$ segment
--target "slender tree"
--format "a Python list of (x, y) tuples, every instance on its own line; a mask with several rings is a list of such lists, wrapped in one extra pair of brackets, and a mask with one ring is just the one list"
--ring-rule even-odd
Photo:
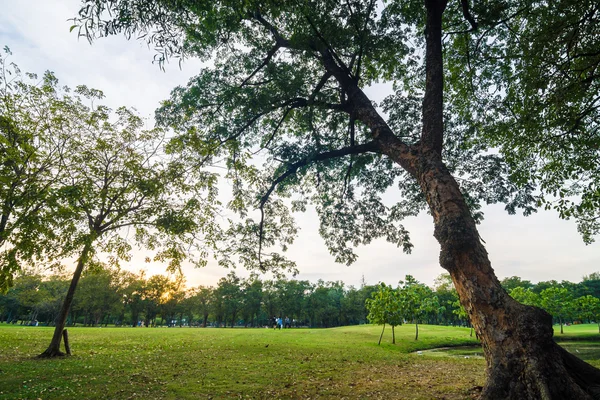
[(418, 340), (419, 334), (418, 325), (420, 320), (424, 319), (430, 315), (439, 313), (442, 308), (437, 297), (430, 288), (414, 279), (411, 275), (407, 275), (404, 282), (400, 281), (399, 295), (401, 307), (403, 311), (403, 315), (408, 319), (413, 321), (415, 325), (415, 340)]
[[(598, 84), (598, 2), (565, 0), (551, 2), (495, 0), (471, 5), (469, 1), (425, 0), (421, 2), (395, 0), (380, 4), (372, 0), (275, 2), (253, 1), (198, 1), (87, 0), (75, 21), (80, 33), (90, 37), (123, 33), (127, 36), (143, 37), (159, 49), (158, 62), (174, 57), (196, 56), (214, 61), (185, 87), (176, 89), (157, 115), (161, 123), (175, 128), (181, 135), (175, 143), (198, 160), (225, 158), (234, 186), (233, 208), (247, 218), (233, 227), (229, 252), (247, 266), (264, 269), (292, 266), (269, 248), (278, 241), (285, 247), (296, 232), (284, 202), (276, 197), (299, 193), (292, 209), (303, 210), (308, 202), (315, 204), (321, 221), (321, 234), (337, 261), (351, 263), (356, 257), (351, 247), (382, 236), (410, 251), (409, 235), (398, 221), (427, 207), (434, 221), (434, 235), (441, 245), (440, 265), (448, 271), (482, 343), (487, 362), (487, 381), (481, 396), (491, 399), (586, 399), (599, 392), (600, 371), (577, 359), (554, 342), (551, 316), (543, 310), (518, 303), (507, 294), (496, 277), (476, 227), (481, 218), (479, 203), (505, 202), (509, 213), (521, 209), (530, 214), (538, 204), (556, 208), (563, 217), (577, 217), (586, 241), (598, 232)], [(362, 89), (377, 81), (388, 81), (398, 90), (378, 108)], [(384, 204), (379, 194), (398, 183), (403, 199), (391, 207)], [(266, 157), (261, 172), (249, 157), (260, 150)], [(258, 207), (258, 213), (249, 216), (251, 207)]]
[(600, 332), (600, 299), (596, 297), (589, 295), (588, 295), (577, 298), (575, 301), (575, 306), (580, 317), (585, 320), (587, 319), (589, 322), (594, 321), (598, 324), (599, 334)]
[(540, 306), (554, 317), (558, 319), (560, 327), (560, 333), (563, 334), (563, 324), (565, 319), (572, 307), (572, 297), (568, 290), (564, 288), (554, 287), (542, 290), (540, 297)]
[[(68, 138), (63, 162), (68, 173), (63, 176), (58, 189), (60, 208), (56, 216), (63, 224), (61, 230), (63, 254), (79, 253), (77, 264), (49, 346), (40, 356), (51, 357), (63, 354), (60, 349), (62, 334), (79, 280), (85, 267), (100, 250), (106, 252), (110, 263), (118, 265), (119, 260), (128, 260), (134, 243), (155, 251), (154, 261), (168, 261), (168, 269), (174, 273), (193, 248), (192, 242), (202, 230), (203, 225), (212, 221), (210, 200), (204, 199), (199, 190), (211, 188), (213, 179), (209, 173), (195, 176), (196, 181), (189, 183), (194, 171), (180, 172), (177, 161), (169, 161), (164, 154), (164, 133), (158, 130), (143, 130), (143, 120), (130, 110), (121, 107), (116, 111), (115, 119), (111, 120), (111, 110), (101, 105), (90, 108), (83, 103), (83, 99), (99, 101), (104, 96), (100, 91), (80, 85), (75, 92), (78, 97), (74, 99), (70, 117), (78, 133)], [(194, 194), (194, 198), (187, 197), (189, 192)]]
[(379, 346), (387, 323), (392, 327), (392, 343), (395, 344), (395, 334), (394, 327), (403, 324), (404, 317), (401, 297), (399, 291), (392, 288), (384, 283), (380, 283), (376, 292), (372, 293), (371, 298), (366, 300), (367, 309), (369, 313), (367, 317), (371, 323), (383, 325), (381, 334), (378, 343)]

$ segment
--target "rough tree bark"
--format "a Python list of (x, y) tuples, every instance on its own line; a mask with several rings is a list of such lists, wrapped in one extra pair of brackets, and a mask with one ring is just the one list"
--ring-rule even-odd
[(486, 251), (482, 244), (473, 219), (456, 182), (443, 164), (439, 155), (434, 152), (421, 156), (417, 175), (433, 216), (435, 227), (434, 235), (441, 245), (440, 264), (450, 273), (461, 300), (481, 341), (487, 363), (487, 379), (481, 398), (490, 399), (591, 399), (600, 397), (600, 371), (570, 354), (553, 341), (552, 317), (541, 309), (520, 304), (511, 298), (501, 286), (493, 270)]
[(67, 293), (59, 314), (57, 318), (53, 337), (49, 346), (45, 351), (37, 357), (45, 358), (61, 356), (67, 355), (61, 351), (60, 348), (64, 327), (65, 329), (68, 314), (72, 304), (77, 285), (86, 262), (92, 248), (92, 240), (87, 241), (82, 250)]

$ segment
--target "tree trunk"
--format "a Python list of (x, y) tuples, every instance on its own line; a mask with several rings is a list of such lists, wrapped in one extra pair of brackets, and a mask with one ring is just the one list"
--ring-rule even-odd
[(482, 244), (473, 219), (456, 182), (443, 164), (440, 156), (431, 151), (419, 157), (417, 177), (428, 202), (434, 221), (435, 228), (434, 235), (441, 245), (440, 264), (450, 273), (463, 306), (467, 311), (482, 345), (487, 363), (487, 381), (482, 393), (482, 399), (590, 399), (600, 395), (600, 371), (570, 354), (553, 341), (552, 316), (539, 308), (522, 305), (511, 298), (501, 286), (493, 270), (486, 251)]
[(559, 317), (560, 330), (560, 334), (564, 334), (563, 326), (563, 322), (561, 317)]
[(419, 335), (418, 326), (418, 322), (419, 321), (415, 320), (415, 325), (416, 331), (415, 340), (418, 340), (418, 333)]
[(67, 293), (59, 314), (57, 318), (53, 337), (49, 346), (45, 351), (38, 356), (43, 358), (61, 356), (66, 355), (60, 349), (62, 339), (63, 331), (65, 327), (68, 315), (80, 277), (92, 247), (92, 239), (89, 239), (86, 243), (81, 253)]
[(393, 324), (392, 327), (392, 344), (395, 344), (395, 331), (394, 327), (395, 328)]
[(383, 327), (379, 340), (378, 345), (380, 345), (382, 338), (382, 337), (384, 333), (385, 328), (385, 324), (384, 322)]

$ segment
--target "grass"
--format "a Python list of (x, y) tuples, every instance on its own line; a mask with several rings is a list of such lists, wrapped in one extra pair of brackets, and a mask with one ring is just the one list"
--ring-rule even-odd
[[(73, 357), (50, 360), (33, 358), (46, 348), (52, 333), (52, 328), (11, 326), (0, 324), (0, 399), (228, 399), (337, 398), (422, 399), (470, 399), (476, 394), (473, 389), (483, 384), (485, 360), (476, 356), (465, 358), (461, 351), (478, 351), (474, 348), (458, 347), (443, 355), (428, 352), (418, 355), (414, 351), (449, 346), (463, 346), (476, 344), (466, 328), (431, 326), (420, 326), (420, 341), (414, 341), (414, 324), (396, 328), (396, 345), (391, 344), (391, 334), (387, 328), (381, 346), (376, 346), (381, 327), (370, 325), (317, 330), (305, 329), (272, 330), (268, 329), (127, 328), (69, 328)], [(578, 345), (579, 355), (598, 359), (599, 343), (568, 343)]]

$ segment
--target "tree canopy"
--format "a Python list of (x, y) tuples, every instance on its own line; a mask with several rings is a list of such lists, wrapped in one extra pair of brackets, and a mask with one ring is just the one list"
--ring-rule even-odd
[[(247, 267), (265, 269), (293, 267), (277, 253), (266, 250), (278, 242), (285, 249), (296, 233), (290, 211), (301, 211), (313, 203), (321, 221), (320, 233), (337, 262), (351, 263), (357, 258), (352, 248), (382, 237), (410, 252), (412, 244), (401, 220), (426, 208), (433, 216), (434, 234), (441, 246), (440, 263), (450, 274), (461, 301), (481, 339), (488, 363), (488, 381), (483, 391), (484, 398), (589, 398), (597, 389), (600, 372), (576, 360), (552, 341), (551, 317), (542, 310), (516, 303), (499, 284), (475, 225), (481, 220), (480, 204), (502, 202), (510, 214), (520, 209), (527, 215), (540, 206), (555, 208), (563, 218), (577, 217), (584, 240), (589, 242), (598, 231), (598, 106), (598, 6), (595, 2), (564, 0), (553, 2), (495, 0), (477, 4), (440, 0), (376, 2), (372, 0), (275, 2), (227, 0), (208, 2), (186, 1), (86, 0), (73, 24), (88, 39), (115, 34), (141, 38), (156, 48), (159, 65), (173, 57), (199, 57), (208, 63), (186, 87), (177, 88), (157, 112), (158, 123), (177, 132), (170, 149), (184, 155), (190, 163), (223, 161), (234, 188), (230, 206), (244, 218), (232, 225), (226, 256), (234, 256)], [(396, 91), (377, 106), (362, 90), (375, 82), (388, 82)], [(398, 187), (397, 201), (389, 205), (382, 200), (383, 192)]]
[(49, 71), (41, 77), (31, 73), (23, 73), (16, 64), (10, 61), (11, 52), (6, 46), (0, 57), (0, 199), (1, 205), (0, 228), (0, 292), (4, 292), (12, 285), (14, 273), (20, 269), (24, 261), (41, 262), (48, 259), (56, 261), (57, 252), (55, 240), (57, 236), (55, 230), (59, 225), (52, 214), (56, 209), (56, 189), (58, 180), (64, 170), (62, 160), (65, 149), (65, 141), (74, 131), (68, 116), (73, 103), (57, 85), (57, 78)]

